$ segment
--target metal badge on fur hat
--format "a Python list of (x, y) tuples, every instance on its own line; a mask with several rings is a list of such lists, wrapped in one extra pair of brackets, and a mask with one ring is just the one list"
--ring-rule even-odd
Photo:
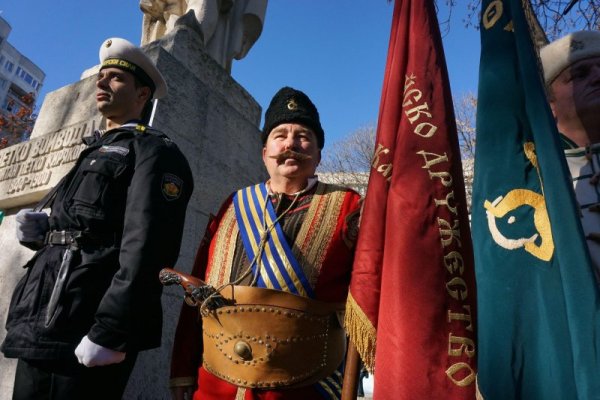
[(167, 93), (167, 88), (166, 83), (160, 72), (149, 58), (144, 54), (142, 50), (125, 39), (117, 38), (111, 38), (104, 41), (99, 50), (99, 56), (101, 64), (101, 69), (111, 67), (119, 68), (130, 72), (136, 76), (143, 84), (148, 86), (152, 89), (153, 95), (153, 99), (158, 99), (164, 97)]
[(551, 83), (563, 70), (578, 61), (591, 57), (600, 56), (600, 32), (596, 31), (579, 31), (567, 35), (549, 44), (541, 49), (540, 56), (544, 71), (544, 79), (547, 84)]
[(318, 110), (307, 95), (301, 91), (288, 87), (284, 87), (277, 92), (273, 98), (265, 114), (265, 123), (262, 132), (262, 142), (265, 143), (270, 132), (279, 125), (285, 123), (298, 123), (303, 125), (312, 130), (315, 134), (317, 138), (319, 148), (322, 149), (324, 145), (324, 132), (321, 126)]

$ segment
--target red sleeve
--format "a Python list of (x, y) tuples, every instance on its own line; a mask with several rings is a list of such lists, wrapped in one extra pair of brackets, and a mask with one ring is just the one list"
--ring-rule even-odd
[[(200, 316), (197, 307), (193, 307), (184, 303), (181, 310), (175, 334), (172, 352), (171, 365), (171, 386), (182, 386), (195, 385), (197, 381), (197, 373), (202, 361), (202, 325)], [(207, 265), (210, 245), (212, 239), (216, 233), (220, 222), (230, 202), (229, 197), (222, 206), (216, 217), (210, 215), (207, 228), (198, 248), (191, 274), (204, 280)]]

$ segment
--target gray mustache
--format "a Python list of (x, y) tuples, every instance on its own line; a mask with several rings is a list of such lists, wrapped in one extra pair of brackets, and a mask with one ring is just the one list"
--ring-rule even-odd
[(271, 158), (275, 159), (279, 162), (283, 162), (286, 159), (291, 158), (299, 161), (303, 161), (307, 160), (312, 159), (312, 156), (301, 153), (295, 152), (291, 150), (287, 150), (274, 156), (268, 156)]

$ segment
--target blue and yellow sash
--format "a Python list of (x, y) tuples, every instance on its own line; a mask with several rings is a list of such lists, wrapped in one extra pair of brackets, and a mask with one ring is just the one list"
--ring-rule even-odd
[[(253, 260), (260, 251), (261, 241), (264, 241), (264, 250), (252, 267), (255, 275), (259, 267), (257, 286), (280, 290), (307, 297), (314, 298), (314, 292), (304, 271), (293, 254), (279, 223), (275, 222), (277, 218), (274, 208), (268, 196), (266, 184), (262, 183), (239, 190), (233, 197), (233, 202), (237, 223), (242, 240), (249, 259)], [(326, 400), (339, 400), (341, 396), (341, 389), (343, 378), (343, 362), (339, 369), (331, 376), (316, 383), (315, 388)], [(336, 221), (339, 211), (339, 205), (344, 198), (340, 197), (338, 201), (334, 201), (336, 212), (331, 213)], [(323, 225), (323, 231), (330, 231)]]
[[(280, 290), (307, 297), (314, 298), (314, 294), (308, 279), (286, 240), (280, 224), (276, 222), (277, 217), (272, 204), (269, 200), (266, 185), (262, 183), (239, 190), (233, 197), (236, 217), (243, 243), (249, 259), (253, 260), (259, 253), (259, 259), (252, 265), (254, 276), (258, 275), (257, 286)], [(261, 246), (264, 246), (261, 255)]]

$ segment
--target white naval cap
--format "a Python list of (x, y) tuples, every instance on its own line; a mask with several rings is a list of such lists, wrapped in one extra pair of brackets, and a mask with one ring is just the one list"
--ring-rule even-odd
[(600, 32), (596, 31), (579, 31), (574, 32), (552, 42), (541, 49), (540, 56), (544, 71), (544, 79), (546, 84), (553, 82), (560, 73), (565, 69), (578, 61), (591, 57), (600, 56)]
[(167, 93), (167, 85), (162, 75), (150, 59), (146, 56), (142, 50), (123, 38), (109, 38), (102, 43), (99, 52), (100, 63), (101, 63), (100, 69), (111, 67), (119, 68), (130, 72), (136, 76), (144, 85), (148, 85), (152, 90), (153, 94), (153, 99), (158, 99), (164, 97)]

